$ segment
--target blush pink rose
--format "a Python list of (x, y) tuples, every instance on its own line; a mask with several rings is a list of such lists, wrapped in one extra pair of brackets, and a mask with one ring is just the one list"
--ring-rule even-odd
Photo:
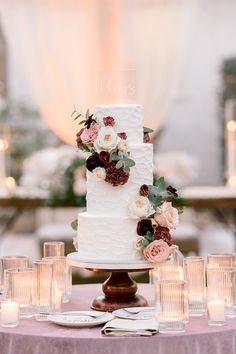
[(146, 260), (152, 263), (160, 263), (166, 261), (170, 254), (170, 248), (167, 243), (162, 240), (154, 240), (154, 241), (149, 244), (149, 245), (145, 247), (143, 251), (144, 257)]
[(175, 229), (177, 226), (179, 222), (179, 218), (178, 211), (177, 209), (173, 207), (171, 202), (164, 202), (161, 206), (157, 208), (155, 215), (154, 213), (154, 218), (155, 220), (160, 226), (165, 227), (171, 229)]
[(97, 124), (92, 124), (89, 129), (85, 128), (82, 133), (80, 137), (82, 141), (84, 144), (88, 144), (93, 143), (93, 142), (96, 138), (98, 134), (99, 129), (99, 125)]

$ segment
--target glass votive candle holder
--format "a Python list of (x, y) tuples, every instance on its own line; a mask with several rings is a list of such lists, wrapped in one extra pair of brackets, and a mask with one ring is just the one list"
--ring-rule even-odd
[(207, 268), (227, 267), (235, 267), (236, 261), (236, 257), (235, 253), (209, 253), (207, 257)]
[(211, 326), (221, 326), (225, 325), (225, 301), (221, 300), (208, 300), (207, 302), (208, 320), (208, 325)]
[(49, 242), (44, 242), (43, 247), (43, 257), (56, 257), (65, 256), (65, 246), (64, 242), (58, 241), (51, 241)]
[(206, 287), (205, 280), (205, 263), (203, 257), (194, 256), (184, 258), (183, 267), (184, 278), (187, 282), (188, 286), (189, 314), (189, 316), (201, 316), (205, 314), (206, 308), (206, 296), (205, 291)]
[(34, 306), (36, 315), (35, 316), (36, 320), (42, 321), (47, 319), (47, 315), (52, 311), (53, 307), (52, 303), (53, 291), (53, 263), (48, 260), (41, 260), (33, 262), (34, 278)]
[(1, 326), (4, 327), (16, 327), (19, 323), (19, 304), (17, 301), (7, 300), (5, 301), (1, 301)]
[(1, 274), (0, 279), (1, 277), (1, 291), (4, 291), (4, 271), (8, 269), (23, 268), (28, 268), (29, 266), (29, 257), (25, 256), (2, 256), (0, 259), (0, 264)]
[(234, 299), (236, 288), (236, 268), (232, 267), (227, 267), (223, 268), (207, 268), (207, 295), (208, 301), (213, 301), (217, 300), (225, 303), (225, 313), (227, 317), (235, 317), (236, 315), (234, 307)]
[(33, 268), (19, 268), (17, 269), (10, 269), (5, 271), (5, 298), (13, 300), (18, 302), (20, 307), (20, 318), (27, 318), (32, 317), (33, 313)]
[(186, 318), (185, 307), (185, 281), (181, 280), (159, 280), (156, 285), (160, 289), (158, 290), (159, 296), (156, 305), (155, 316), (159, 324), (159, 333), (179, 333), (185, 331), (185, 322)]

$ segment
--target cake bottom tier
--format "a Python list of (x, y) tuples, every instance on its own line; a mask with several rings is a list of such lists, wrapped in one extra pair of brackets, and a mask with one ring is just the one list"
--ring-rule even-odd
[(137, 238), (136, 228), (137, 226), (137, 220), (133, 220), (125, 217), (94, 216), (85, 212), (78, 215), (78, 258), (82, 260), (105, 262), (126, 262), (139, 261), (143, 259), (143, 256), (141, 252), (135, 249), (135, 242)]

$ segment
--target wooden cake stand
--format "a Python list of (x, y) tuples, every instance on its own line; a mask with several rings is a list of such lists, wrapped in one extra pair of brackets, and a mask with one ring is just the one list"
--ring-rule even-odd
[(152, 264), (146, 262), (126, 263), (121, 264), (115, 263), (98, 263), (81, 260), (78, 257), (78, 253), (76, 252), (68, 255), (69, 263), (73, 266), (87, 269), (93, 271), (111, 272), (111, 274), (102, 286), (102, 289), (104, 294), (97, 297), (92, 301), (91, 308), (95, 310), (112, 312), (117, 309), (128, 307), (133, 307), (148, 306), (147, 300), (142, 296), (137, 294), (137, 283), (129, 276), (128, 272), (138, 272), (148, 270), (154, 267)]

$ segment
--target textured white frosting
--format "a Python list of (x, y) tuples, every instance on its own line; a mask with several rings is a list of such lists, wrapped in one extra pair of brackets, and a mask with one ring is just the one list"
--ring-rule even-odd
[(95, 114), (99, 121), (104, 117), (110, 116), (115, 119), (115, 123), (114, 128), (117, 133), (122, 132), (126, 132), (128, 141), (130, 145), (135, 144), (139, 144), (143, 143), (143, 109), (141, 105), (131, 104), (125, 104), (121, 105), (97, 105), (96, 107)]
[(136, 232), (137, 220), (133, 220), (126, 217), (121, 217), (95, 216), (85, 212), (78, 215), (78, 239), (79, 237), (78, 249), (79, 259), (91, 261), (117, 261), (115, 262), (135, 261), (142, 260), (142, 254), (136, 250), (134, 246), (137, 236)]
[(143, 184), (153, 184), (153, 144), (140, 144), (132, 147), (130, 150), (131, 154), (130, 155), (135, 162), (135, 166), (130, 169), (130, 174), (128, 182), (122, 186), (115, 187), (110, 184), (103, 181), (98, 181), (94, 175), (91, 172), (87, 171), (87, 211), (91, 214), (96, 215), (123, 216), (127, 216), (127, 207), (131, 200), (136, 196), (140, 186)]
[(153, 148), (152, 144), (143, 144), (143, 113), (142, 106), (138, 105), (126, 105), (102, 105), (96, 106), (96, 117), (99, 119), (108, 116), (115, 118), (116, 123), (114, 127), (117, 132), (126, 132), (129, 146), (130, 156), (135, 162), (135, 166), (131, 168), (128, 182), (124, 185), (115, 187), (103, 181), (98, 181), (92, 173), (87, 170), (87, 212), (78, 215), (78, 259), (87, 261), (118, 262), (123, 263), (133, 261), (139, 261), (143, 259), (143, 254), (135, 249), (137, 220), (128, 218), (128, 204), (138, 193), (139, 189), (142, 184), (153, 184)]

